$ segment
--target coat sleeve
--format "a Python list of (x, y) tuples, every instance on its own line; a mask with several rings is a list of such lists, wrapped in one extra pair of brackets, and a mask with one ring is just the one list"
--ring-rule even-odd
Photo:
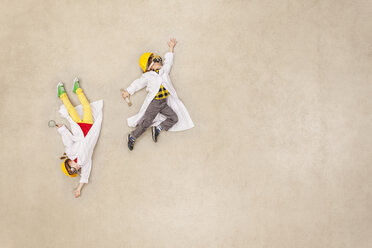
[(92, 161), (91, 159), (82, 167), (80, 177), (81, 175), (80, 179), (80, 183), (84, 183), (87, 184), (89, 180), (92, 164)]
[(61, 135), (63, 143), (66, 149), (72, 147), (73, 143), (74, 145), (73, 137), (71, 133), (66, 127), (64, 124), (62, 127), (58, 128), (58, 131)]
[(170, 72), (171, 68), (173, 64), (173, 60), (174, 54), (175, 53), (169, 52), (165, 54), (164, 57), (163, 69), (168, 75)]
[(128, 88), (127, 87), (127, 92), (131, 95), (145, 87), (147, 84), (147, 79), (143, 76), (141, 76), (141, 77), (132, 82)]

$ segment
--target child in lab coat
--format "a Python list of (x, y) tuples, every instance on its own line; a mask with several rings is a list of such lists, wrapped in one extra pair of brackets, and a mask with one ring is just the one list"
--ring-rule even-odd
[(173, 62), (174, 48), (177, 43), (176, 39), (173, 38), (168, 42), (169, 50), (164, 57), (164, 63), (161, 57), (152, 53), (144, 53), (141, 57), (139, 62), (141, 68), (144, 72), (141, 77), (132, 82), (126, 90), (122, 92), (122, 96), (126, 98), (145, 87), (148, 93), (142, 106), (138, 114), (127, 119), (129, 127), (137, 127), (127, 136), (127, 142), (129, 150), (133, 150), (135, 142), (148, 127), (152, 126), (152, 139), (156, 143), (159, 135), (162, 130), (171, 131), (180, 131), (192, 128), (194, 125), (186, 108), (178, 97), (170, 79), (169, 75)]
[(57, 124), (58, 130), (62, 137), (65, 148), (65, 155), (60, 158), (64, 160), (61, 166), (63, 172), (70, 177), (76, 177), (78, 172), (80, 172), (80, 182), (77, 188), (74, 192), (76, 198), (80, 196), (83, 187), (88, 181), (91, 171), (93, 151), (99, 136), (102, 120), (102, 112), (103, 102), (102, 100), (96, 101), (90, 104), (86, 98), (79, 84), (79, 80), (75, 77), (73, 89), (73, 92), (76, 93), (82, 105), (74, 108), (69, 99), (62, 83), (59, 83), (57, 87), (58, 91), (58, 97), (62, 100), (63, 104), (60, 108), (60, 114), (69, 121), (72, 133), (62, 124)]

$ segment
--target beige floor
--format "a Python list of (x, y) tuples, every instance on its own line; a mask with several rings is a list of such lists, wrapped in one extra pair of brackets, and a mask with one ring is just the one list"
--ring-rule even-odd
[[(345, 248), (372, 248), (372, 154), (372, 99), (372, 2), (339, 0), (231, 1), (156, 1), (2, 1), (0, 11), (0, 114), (0, 162), (0, 247), (71, 247), (192, 247)], [(152, 142), (149, 130), (139, 140), (133, 152), (128, 151), (123, 137), (131, 130), (124, 120), (138, 111), (146, 93), (141, 91), (132, 98), (134, 104), (130, 109), (121, 98), (119, 90), (141, 75), (138, 65), (139, 54), (148, 51), (164, 54), (167, 50), (166, 40), (171, 36), (179, 39), (171, 77), (179, 95), (187, 107), (196, 125), (192, 130), (175, 133), (163, 133), (158, 144)], [(59, 156), (63, 153), (63, 145), (57, 131), (46, 126), (49, 119), (62, 120), (58, 113), (60, 101), (56, 96), (56, 83), (63, 80), (75, 105), (79, 102), (70, 90), (75, 74), (81, 78), (81, 84), (90, 100), (104, 99), (104, 119), (100, 138), (95, 151), (91, 181), (84, 189), (81, 199), (74, 199), (72, 191), (79, 180), (66, 178), (60, 170)]]

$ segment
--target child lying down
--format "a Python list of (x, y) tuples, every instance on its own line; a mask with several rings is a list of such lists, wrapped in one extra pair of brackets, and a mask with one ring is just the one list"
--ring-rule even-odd
[(164, 60), (158, 55), (151, 53), (144, 53), (140, 58), (139, 63), (143, 73), (141, 77), (132, 82), (126, 90), (122, 92), (123, 98), (128, 98), (136, 92), (146, 87), (147, 95), (139, 113), (127, 119), (128, 125), (137, 128), (128, 134), (127, 141), (129, 150), (133, 150), (136, 139), (142, 135), (148, 127), (152, 126), (152, 139), (156, 143), (159, 135), (162, 130), (171, 131), (180, 131), (192, 128), (194, 125), (186, 108), (182, 102), (178, 97), (170, 79), (169, 75), (173, 62), (174, 48), (177, 43), (176, 39), (171, 39), (168, 43), (169, 51), (164, 55)]
[(80, 196), (84, 184), (88, 183), (92, 165), (92, 155), (100, 133), (102, 117), (103, 100), (96, 101), (90, 104), (84, 94), (79, 84), (79, 80), (75, 77), (73, 89), (73, 92), (76, 93), (82, 105), (80, 105), (74, 108), (69, 99), (62, 83), (59, 83), (57, 87), (58, 91), (58, 97), (62, 100), (63, 104), (59, 111), (61, 115), (69, 121), (72, 133), (62, 124), (57, 124), (59, 134), (61, 134), (63, 143), (65, 147), (65, 152), (63, 157), (60, 158), (64, 160), (61, 166), (63, 172), (70, 177), (76, 177), (79, 172), (80, 174), (80, 182), (77, 188), (74, 192), (76, 198)]

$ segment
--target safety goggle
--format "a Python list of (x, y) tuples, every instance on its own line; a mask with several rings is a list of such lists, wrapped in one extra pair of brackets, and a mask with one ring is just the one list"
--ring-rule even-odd
[(75, 174), (77, 172), (76, 168), (72, 167), (70, 167), (71, 174)]
[(65, 167), (69, 175), (72, 175), (78, 172), (78, 170), (76, 168), (72, 167), (65, 162)]
[(152, 62), (157, 63), (162, 63), (162, 58), (158, 55), (154, 55), (152, 59)]
[(158, 55), (152, 55), (149, 59), (149, 63), (147, 69), (148, 70), (155, 64), (153, 63), (158, 63), (162, 64), (162, 58)]

